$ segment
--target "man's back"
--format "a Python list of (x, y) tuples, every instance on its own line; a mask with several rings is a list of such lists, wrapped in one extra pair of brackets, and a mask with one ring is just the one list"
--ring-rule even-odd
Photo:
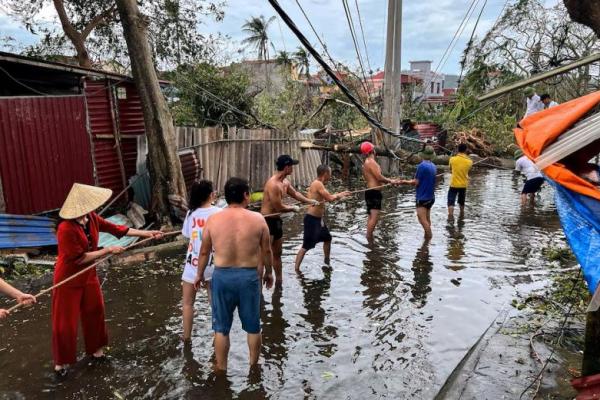
[(460, 153), (455, 156), (451, 157), (449, 161), (449, 164), (451, 168), (451, 178), (450, 187), (457, 188), (467, 188), (469, 181), (469, 177), (468, 175), (473, 163), (471, 159), (465, 154)]
[(268, 229), (265, 221), (261, 214), (240, 208), (226, 208), (221, 212), (210, 217), (207, 223), (206, 229), (210, 232), (210, 236), (214, 251), (214, 262), (216, 267), (255, 267), (259, 264), (260, 252), (260, 246), (262, 235), (268, 235)]
[[(324, 183), (317, 179), (312, 182), (308, 189), (307, 196), (309, 199), (314, 200), (321, 202), (324, 200), (322, 195), (320, 193), (321, 189), (324, 189)], [(310, 206), (307, 212), (309, 214), (318, 217), (322, 217), (324, 213), (325, 206), (324, 204), (320, 204), (316, 206)]]
[(423, 161), (418, 165), (415, 177), (418, 181), (418, 184), (416, 188), (416, 201), (425, 201), (433, 199), (434, 195), (436, 175), (437, 170), (434, 164), (430, 161)]

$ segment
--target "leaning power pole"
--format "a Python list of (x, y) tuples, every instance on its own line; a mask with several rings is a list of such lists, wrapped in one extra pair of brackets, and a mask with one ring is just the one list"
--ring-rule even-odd
[[(402, 23), (402, 0), (388, 0), (387, 36), (386, 39), (386, 54), (384, 70), (383, 103), (382, 121), (384, 126), (388, 127), (396, 133), (400, 133), (401, 119), (401, 45)], [(399, 139), (390, 137), (386, 135), (381, 135), (381, 139), (389, 146), (395, 146)]]

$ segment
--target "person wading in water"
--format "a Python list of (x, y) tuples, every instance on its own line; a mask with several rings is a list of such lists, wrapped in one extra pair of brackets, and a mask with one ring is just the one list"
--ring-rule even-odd
[(338, 200), (350, 195), (350, 192), (346, 191), (336, 194), (330, 194), (324, 185), (331, 179), (331, 170), (329, 166), (325, 165), (320, 165), (317, 169), (317, 179), (312, 182), (308, 190), (308, 198), (319, 202), (319, 205), (311, 206), (305, 215), (304, 220), (304, 233), (302, 246), (297, 254), (295, 262), (295, 268), (296, 272), (300, 272), (300, 266), (307, 251), (315, 247), (316, 243), (323, 242), (324, 256), (324, 263), (329, 265), (330, 259), (331, 242), (332, 238), (327, 227), (324, 222), (323, 218), (325, 211), (325, 206), (324, 202), (330, 202)]
[(432, 238), (431, 220), (430, 213), (435, 201), (435, 192), (436, 174), (437, 170), (435, 165), (431, 161), (435, 156), (435, 152), (432, 146), (426, 146), (424, 150), (419, 154), (423, 161), (417, 167), (414, 179), (402, 181), (402, 183), (416, 186), (416, 211), (418, 220), (424, 230), (424, 236), (426, 240)]
[[(75, 183), (59, 213), (63, 221), (59, 223), (57, 230), (58, 254), (54, 272), (54, 286), (82, 269), (109, 254), (119, 254), (125, 250), (122, 246), (114, 246), (98, 249), (99, 232), (106, 232), (118, 238), (125, 236), (132, 236), (144, 238), (159, 238), (163, 236), (162, 232), (137, 230), (123, 225), (115, 225), (93, 212), (112, 196), (112, 190)], [(94, 362), (107, 362), (102, 348), (108, 344), (104, 302), (99, 280), (94, 268), (53, 290), (51, 311), (52, 317), (52, 345), (56, 376), (61, 379), (67, 375), (66, 365), (75, 364), (77, 356), (77, 332), (80, 319), (82, 326), (86, 352)]]
[(387, 184), (400, 184), (400, 181), (388, 178), (382, 175), (381, 168), (375, 158), (375, 148), (373, 144), (369, 142), (363, 142), (360, 146), (361, 155), (367, 155), (363, 165), (363, 176), (369, 189), (365, 193), (365, 199), (368, 216), (366, 237), (369, 242), (373, 241), (374, 231), (379, 219), (379, 215), (382, 207), (382, 200), (383, 198), (380, 186)]
[(451, 178), (450, 185), (447, 197), (448, 214), (449, 218), (453, 218), (454, 214), (454, 208), (458, 196), (458, 202), (460, 209), (459, 217), (464, 217), (464, 211), (466, 196), (466, 192), (469, 182), (469, 172), (474, 162), (466, 155), (467, 145), (461, 142), (458, 146), (458, 153), (449, 159), (449, 164), (451, 171)]
[[(277, 171), (266, 183), (264, 187), (264, 195), (260, 212), (262, 215), (266, 215), (290, 212), (297, 212), (301, 209), (297, 206), (287, 206), (283, 204), (283, 199), (286, 194), (300, 202), (317, 206), (319, 201), (309, 199), (293, 188), (287, 177), (293, 173), (293, 166), (299, 164), (299, 161), (294, 159), (288, 155), (280, 155), (276, 161)], [(278, 285), (282, 283), (282, 263), (281, 259), (283, 239), (283, 223), (280, 215), (264, 217), (268, 226), (270, 234), (273, 259), (273, 267), (275, 271), (275, 278)]]
[(204, 273), (212, 252), (215, 266), (211, 282), (212, 327), (215, 334), (214, 341), (217, 370), (226, 370), (230, 344), (229, 335), (233, 320), (233, 314), (237, 307), (242, 329), (247, 332), (247, 341), (249, 349), (249, 363), (254, 366), (258, 361), (262, 342), (260, 320), (261, 280), (270, 289), (273, 284), (272, 261), (268, 227), (263, 217), (258, 213), (246, 210), (249, 202), (249, 186), (245, 180), (238, 178), (230, 178), (225, 185), (224, 191), (228, 207), (208, 218), (204, 227), (196, 280), (195, 285), (197, 289), (201, 286), (205, 286)]
[[(202, 232), (208, 218), (212, 215), (222, 210), (212, 205), (216, 198), (216, 194), (213, 189), (213, 184), (209, 181), (203, 180), (193, 184), (190, 191), (189, 210), (184, 221), (182, 231), (182, 235), (189, 239), (189, 243), (182, 278), (182, 297), (183, 339), (186, 343), (191, 340), (191, 335), (193, 322), (194, 306), (197, 292), (194, 285), (196, 280), (197, 267), (201, 244)], [(212, 259), (209, 257), (208, 265), (204, 273), (204, 280), (210, 282), (214, 268), (212, 264)], [(209, 284), (207, 286), (209, 301), (211, 297)]]

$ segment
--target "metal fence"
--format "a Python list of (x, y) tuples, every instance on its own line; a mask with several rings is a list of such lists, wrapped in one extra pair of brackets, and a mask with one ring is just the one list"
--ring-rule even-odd
[(210, 180), (214, 183), (217, 190), (221, 191), (227, 179), (234, 176), (247, 179), (253, 191), (262, 191), (265, 181), (275, 172), (275, 161), (279, 155), (288, 154), (301, 162), (295, 169), (293, 174), (289, 179), (295, 187), (306, 187), (316, 178), (316, 169), (321, 162), (321, 152), (317, 150), (301, 150), (300, 146), (301, 142), (314, 139), (312, 135), (299, 133), (287, 134), (268, 129), (246, 129), (230, 128), (226, 129), (213, 127), (208, 128), (176, 127), (178, 150), (192, 149), (196, 152), (202, 171), (201, 178)]

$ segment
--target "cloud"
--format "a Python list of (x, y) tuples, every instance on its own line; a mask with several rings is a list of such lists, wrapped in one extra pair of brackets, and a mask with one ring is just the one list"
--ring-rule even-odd
[[(402, 41), (403, 65), (406, 69), (410, 60), (424, 59), (432, 60), (436, 66), (452, 39), (472, 0), (403, 0), (403, 36)], [(333, 57), (353, 66), (357, 66), (357, 59), (341, 0), (298, 0), (303, 7)], [(225, 19), (220, 22), (206, 20), (199, 28), (207, 34), (220, 32), (231, 37), (232, 41), (224, 47), (230, 53), (249, 58), (255, 57), (252, 51), (242, 48), (240, 44), (244, 37), (241, 27), (248, 18), (263, 15), (268, 17), (276, 14), (266, 0), (230, 0), (225, 8)], [(365, 40), (372, 70), (382, 69), (385, 57), (384, 46), (386, 27), (387, 1), (381, 0), (358, 0), (359, 7), (365, 33)], [(440, 70), (446, 73), (457, 73), (460, 69), (459, 62), (466, 43), (473, 29), (478, 11), (484, 0), (478, 0), (477, 10), (473, 14), (444, 66)], [(270, 34), (276, 50), (292, 51), (300, 44), (284, 23), (278, 19), (271, 25)], [(318, 50), (323, 51), (317, 39), (294, 0), (280, 0), (281, 5)], [(18, 41), (30, 44), (38, 39), (29, 33), (16, 22), (0, 13), (0, 24), (3, 28), (2, 34), (16, 37)], [(506, 0), (488, 0), (477, 31), (480, 36), (493, 25)], [(356, 28), (360, 47), (366, 63), (358, 17), (354, 0), (348, 0)], [(45, 18), (50, 18), (51, 12), (45, 9)], [(554, 3), (560, 0), (545, 0)]]

